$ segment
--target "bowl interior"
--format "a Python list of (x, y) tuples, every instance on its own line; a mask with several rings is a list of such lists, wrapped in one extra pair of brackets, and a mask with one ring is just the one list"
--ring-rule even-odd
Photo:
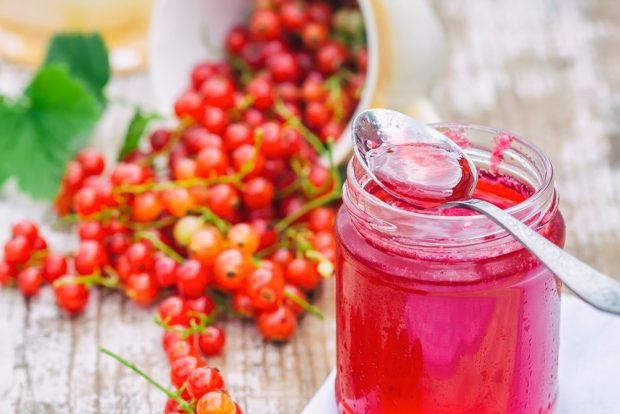
[[(164, 114), (172, 114), (175, 101), (188, 86), (190, 73), (195, 64), (202, 61), (219, 61), (225, 56), (222, 46), (228, 32), (233, 26), (247, 20), (254, 0), (227, 0), (224, 8), (221, 0), (159, 0), (154, 10), (149, 38), (149, 75), (158, 109)], [(356, 112), (368, 108), (376, 81), (377, 59), (376, 44), (377, 40), (374, 21), (370, 16), (370, 7), (366, 1), (361, 1), (360, 6), (366, 27), (369, 53), (369, 61), (366, 81)], [(339, 164), (347, 161), (352, 152), (349, 122), (344, 132), (334, 145), (334, 161)]]

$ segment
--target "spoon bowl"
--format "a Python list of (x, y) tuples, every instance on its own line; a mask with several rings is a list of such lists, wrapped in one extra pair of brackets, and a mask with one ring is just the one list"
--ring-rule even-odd
[(471, 198), (477, 182), (477, 168), (462, 148), (445, 135), (430, 126), (395, 111), (380, 109), (372, 109), (363, 112), (354, 120), (352, 135), (355, 155), (372, 180), (391, 196), (418, 209), (453, 207), (465, 208), (485, 215), (501, 226), (535, 256), (579, 297), (594, 307), (607, 312), (620, 315), (620, 282), (597, 271), (566, 252), (514, 217), (491, 203)]
[(363, 161), (362, 165), (370, 176), (382, 189), (395, 198), (422, 209), (436, 207), (447, 202), (471, 198), (477, 183), (477, 171), (472, 160), (466, 157), (461, 147), (445, 135), (424, 123), (413, 119), (399, 112), (385, 109), (374, 109), (362, 112), (353, 120), (353, 147), (356, 156)]

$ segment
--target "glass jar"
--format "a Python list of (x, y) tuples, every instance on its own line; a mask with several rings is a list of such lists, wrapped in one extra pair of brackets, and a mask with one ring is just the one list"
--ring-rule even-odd
[[(553, 411), (558, 389), (557, 374), (560, 300), (560, 282), (512, 237), (486, 217), (463, 211), (452, 214), (436, 214), (406, 210), (382, 197), (354, 158), (349, 164), (337, 224), (339, 247), (337, 270), (337, 371), (336, 392), (340, 413), (405, 414), (547, 414)], [(479, 182), (475, 196), (495, 203), (557, 244), (563, 247), (565, 230), (550, 162), (540, 150), (522, 138), (491, 128), (465, 124), (437, 124), (437, 128), (467, 143), (466, 150), (486, 179)], [(529, 194), (510, 207), (512, 193), (526, 188)]]

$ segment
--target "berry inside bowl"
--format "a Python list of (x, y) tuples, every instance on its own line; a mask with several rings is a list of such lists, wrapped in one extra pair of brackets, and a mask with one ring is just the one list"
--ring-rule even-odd
[[(305, 16), (298, 34), (286, 28), (282, 30), (289, 41), (297, 42), (310, 58), (312, 67), (303, 71), (301, 75), (291, 75), (286, 58), (273, 65), (280, 66), (282, 82), (275, 81), (283, 101), (287, 102), (286, 93), (299, 94), (307, 78), (320, 74), (317, 78), (329, 89), (329, 83), (333, 76), (329, 67), (321, 69), (321, 64), (352, 67), (353, 80), (347, 80), (347, 84), (357, 82), (358, 94), (325, 111), (324, 104), (301, 102), (299, 117), (320, 138), (337, 135), (333, 149), (334, 161), (339, 164), (349, 159), (352, 150), (349, 132), (350, 120), (356, 112), (370, 107), (385, 106), (406, 112), (425, 120), (436, 120), (432, 108), (424, 98), (435, 80), (443, 51), (443, 37), (438, 24), (426, 0), (383, 2), (364, 0), (358, 2), (361, 15), (350, 14), (348, 22), (337, 9), (328, 19), (327, 26), (333, 28), (338, 18), (344, 27), (363, 23), (367, 47), (366, 56), (352, 56), (356, 52), (351, 48), (345, 52), (351, 56), (345, 63), (340, 63), (339, 48), (335, 47), (322, 52), (323, 58), (318, 57), (319, 52), (305, 48), (302, 31), (313, 32), (307, 27), (321, 21), (321, 5), (333, 3), (344, 4), (349, 11), (356, 1), (319, 1), (227, 0), (225, 8), (219, 0), (159, 0), (154, 10), (149, 41), (149, 74), (159, 109), (165, 113), (173, 113), (176, 102), (182, 94), (192, 88), (187, 79), (198, 63), (230, 61), (227, 51), (227, 39), (232, 29), (239, 26), (250, 27), (252, 12), (262, 6), (272, 6), (282, 20), (283, 4), (300, 5), (307, 11), (309, 5), (317, 9), (312, 17)], [(276, 45), (261, 58), (276, 60), (278, 38), (266, 33), (269, 42)], [(263, 25), (270, 31), (269, 19), (254, 21), (256, 31)], [(269, 110), (295, 110), (295, 105), (278, 106), (274, 103)], [(260, 63), (252, 70), (253, 74), (261, 73), (263, 69)], [(332, 30), (327, 37), (342, 36)], [(295, 24), (278, 21), (279, 26)], [(313, 34), (320, 39), (322, 35), (318, 26), (319, 34)], [(297, 85), (297, 90), (290, 88), (290, 84)], [(335, 122), (329, 122), (338, 117), (342, 118)], [(236, 58), (235, 65), (242, 59)], [(365, 58), (365, 62), (356, 63)]]

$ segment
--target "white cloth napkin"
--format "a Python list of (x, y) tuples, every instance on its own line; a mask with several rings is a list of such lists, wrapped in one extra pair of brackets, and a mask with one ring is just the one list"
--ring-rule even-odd
[[(598, 311), (571, 295), (564, 295), (562, 299), (559, 368), (560, 392), (557, 410), (557, 414), (607, 414), (620, 413), (620, 317)], [(301, 414), (337, 414), (334, 391), (335, 370), (332, 372)]]

